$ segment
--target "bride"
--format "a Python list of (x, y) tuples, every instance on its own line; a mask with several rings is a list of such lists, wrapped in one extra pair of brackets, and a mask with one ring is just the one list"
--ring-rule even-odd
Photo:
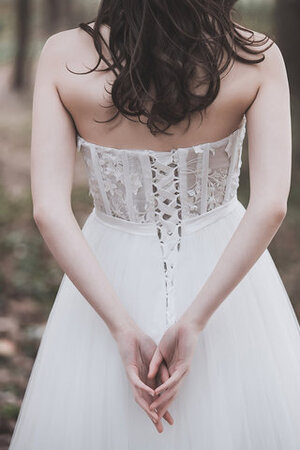
[[(43, 47), (37, 69), (33, 101), (31, 161), (33, 216), (42, 236), (64, 274), (49, 317), (27, 387), (9, 450), (93, 450), (188, 449), (219, 450), (295, 450), (300, 448), (300, 351), (299, 325), (277, 270), (267, 248), (286, 216), (291, 174), (291, 121), (288, 77), (281, 52), (275, 41), (232, 21), (232, 2), (212, 0), (102, 0), (95, 20), (51, 36)], [(74, 165), (78, 149), (84, 158), (94, 207), (81, 230), (74, 216), (71, 201)], [(243, 143), (247, 125), (250, 184), (250, 198), (246, 209), (237, 198)]]

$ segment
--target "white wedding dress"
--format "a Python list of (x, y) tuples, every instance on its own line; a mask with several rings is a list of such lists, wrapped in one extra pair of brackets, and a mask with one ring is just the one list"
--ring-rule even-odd
[[(117, 346), (106, 325), (65, 274), (57, 293), (40, 345), (28, 384), (9, 449), (18, 450), (300, 450), (300, 342), (299, 325), (287, 293), (269, 251), (265, 250), (252, 268), (211, 317), (199, 338), (191, 368), (169, 410), (175, 420), (172, 427), (163, 419), (164, 432), (159, 433), (147, 415), (135, 401)], [(82, 228), (82, 232), (122, 302), (138, 325), (157, 342), (168, 327), (177, 320), (193, 300), (212, 271), (246, 211), (237, 197), (243, 144), (246, 128), (245, 115), (241, 126), (229, 136), (215, 142), (161, 152), (148, 149), (117, 149), (93, 144), (78, 136), (78, 149), (82, 154), (88, 170), (90, 193), (93, 197), (94, 207)]]

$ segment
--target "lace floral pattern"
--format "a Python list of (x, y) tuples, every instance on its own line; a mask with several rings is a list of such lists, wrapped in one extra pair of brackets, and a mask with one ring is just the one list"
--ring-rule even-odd
[(240, 133), (236, 137), (236, 141), (234, 146), (228, 146), (225, 150), (232, 164), (231, 178), (227, 180), (228, 184), (228, 201), (237, 194), (238, 186), (239, 188), (240, 171), (242, 164), (242, 151), (243, 143), (246, 131), (245, 122), (244, 118), (243, 125), (240, 130)]
[[(242, 145), (246, 130), (244, 117), (242, 126), (228, 137), (211, 144), (200, 144), (194, 147), (173, 149), (169, 152), (159, 152), (148, 150), (115, 149), (89, 143), (79, 136), (78, 143), (79, 147), (82, 151), (89, 175), (89, 193), (93, 196), (95, 209), (119, 218), (140, 223), (156, 222), (156, 196), (153, 187), (159, 191), (160, 197), (167, 204), (173, 205), (177, 202), (181, 204), (183, 220), (208, 212), (233, 198), (237, 193), (241, 163)], [(179, 194), (178, 199), (168, 186), (173, 186), (174, 176), (173, 171), (163, 173), (171, 160), (178, 174), (178, 184)], [(154, 156), (157, 161), (157, 166), (154, 174), (151, 165)], [(154, 177), (159, 175), (161, 169), (163, 174), (158, 183), (154, 184)]]
[(129, 220), (126, 204), (126, 192), (124, 182), (124, 173), (122, 161), (114, 153), (97, 153), (97, 161), (98, 165), (97, 169), (101, 172), (104, 190), (110, 206), (112, 216), (121, 217), (127, 220)]
[(153, 222), (153, 218), (154, 202), (155, 204), (154, 199), (151, 198), (151, 199), (144, 202), (139, 208), (137, 204), (132, 205), (134, 206), (133, 207), (136, 219), (135, 221), (138, 223), (149, 223)]
[(223, 204), (226, 188), (228, 171), (228, 167), (224, 168), (221, 168), (213, 170), (208, 168), (208, 179), (207, 184), (208, 188), (207, 193), (207, 212)]
[(195, 216), (199, 215), (200, 206), (201, 198), (201, 186), (200, 182), (196, 182), (193, 188), (187, 190), (187, 192), (188, 214), (191, 216)]
[(97, 206), (100, 210), (104, 210), (104, 208), (103, 199), (100, 191), (99, 190), (98, 180), (94, 169), (93, 163), (90, 152), (83, 151), (83, 158), (87, 168), (89, 175), (88, 179), (89, 189), (89, 193), (88, 191), (89, 196), (92, 196), (93, 200), (94, 206), (98, 205)]

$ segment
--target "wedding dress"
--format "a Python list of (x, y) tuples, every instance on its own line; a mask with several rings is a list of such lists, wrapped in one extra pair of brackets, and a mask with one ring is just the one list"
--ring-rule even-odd
[[(172, 426), (163, 420), (164, 431), (159, 433), (145, 412), (135, 401), (117, 346), (106, 325), (65, 274), (58, 290), (40, 345), (30, 377), (9, 449), (14, 450), (274, 450), (300, 450), (300, 343), (299, 324), (284, 286), (269, 251), (265, 250), (252, 268), (214, 313), (200, 335), (191, 368), (169, 410), (175, 420)], [(85, 160), (89, 179), (89, 192), (93, 197), (94, 207), (84, 224), (82, 232), (119, 297), (136, 323), (158, 343), (165, 330), (178, 319), (195, 297), (214, 268), (246, 210), (237, 197), (243, 144), (247, 122), (244, 115), (241, 126), (230, 135), (219, 141), (163, 152), (146, 149), (117, 149), (94, 144), (77, 135), (78, 150)]]

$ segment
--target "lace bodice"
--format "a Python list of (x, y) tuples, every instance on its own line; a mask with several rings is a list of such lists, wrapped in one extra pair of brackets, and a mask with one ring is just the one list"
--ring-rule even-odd
[(202, 214), (219, 206), (233, 198), (237, 193), (241, 163), (242, 145), (245, 133), (245, 126), (246, 120), (244, 115), (240, 128), (225, 138), (214, 142), (183, 148), (177, 148), (167, 152), (160, 152), (146, 149), (138, 150), (110, 148), (88, 142), (78, 135), (77, 140), (77, 149), (82, 152), (89, 173), (89, 193), (93, 198), (95, 209), (110, 215), (138, 223), (155, 222), (155, 212), (158, 200), (166, 215), (176, 200), (180, 200), (183, 219)]
[(175, 148), (170, 151), (163, 152), (147, 149), (136, 150), (132, 149), (120, 149), (102, 146), (87, 141), (78, 135), (77, 140), (77, 150), (81, 150), (88, 170), (89, 182), (89, 193), (93, 198), (95, 214), (108, 216), (139, 224), (153, 223), (156, 228), (162, 251), (166, 288), (166, 322), (167, 326), (176, 321), (174, 293), (174, 272), (176, 259), (180, 248), (183, 221), (195, 218), (226, 204), (237, 197), (242, 153), (242, 146), (246, 129), (246, 117), (244, 116), (240, 127), (230, 135), (218, 141), (182, 148)]

